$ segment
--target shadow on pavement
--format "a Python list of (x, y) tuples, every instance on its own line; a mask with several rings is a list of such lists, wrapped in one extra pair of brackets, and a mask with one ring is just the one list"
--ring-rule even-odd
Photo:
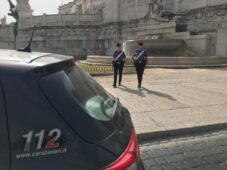
[(166, 98), (173, 101), (178, 101), (170, 95), (163, 93), (151, 90), (144, 87), (140, 90), (137, 90), (131, 89), (126, 86), (122, 85), (121, 88), (118, 89), (122, 90), (128, 92), (128, 93), (137, 95), (141, 97), (145, 97), (144, 91), (145, 91), (149, 94), (155, 95), (161, 97)]
[(144, 87), (141, 89), (148, 92), (148, 94), (152, 94), (160, 97), (166, 98), (170, 100), (177, 101), (177, 100), (170, 95), (168, 95), (168, 94), (155, 91), (150, 90)]
[(128, 92), (128, 93), (137, 95), (141, 97), (145, 97), (145, 95), (142, 91), (138, 90), (131, 89), (126, 86), (122, 85), (121, 88), (118, 89), (122, 90)]

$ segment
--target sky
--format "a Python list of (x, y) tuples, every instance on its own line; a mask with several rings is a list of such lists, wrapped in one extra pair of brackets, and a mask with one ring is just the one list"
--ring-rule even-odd
[[(33, 10), (33, 15), (42, 15), (43, 13), (50, 14), (54, 14), (58, 13), (58, 8), (62, 3), (63, 1), (64, 5), (66, 3), (74, 1), (72, 0), (31, 0), (29, 1), (31, 6), (31, 7)], [(9, 12), (9, 7), (8, 0), (0, 0), (0, 18), (6, 15), (7, 19), (7, 23), (9, 23), (13, 21), (13, 18), (9, 16), (7, 16), (8, 10)], [(12, 1), (15, 5), (16, 0), (12, 0)]]

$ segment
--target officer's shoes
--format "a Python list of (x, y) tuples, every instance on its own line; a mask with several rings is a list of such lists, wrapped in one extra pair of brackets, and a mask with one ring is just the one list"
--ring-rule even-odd
[(121, 83), (119, 83), (118, 86), (121, 86)]
[(138, 85), (138, 89), (141, 90), (141, 85)]
[(114, 88), (118, 87), (114, 84), (113, 87)]

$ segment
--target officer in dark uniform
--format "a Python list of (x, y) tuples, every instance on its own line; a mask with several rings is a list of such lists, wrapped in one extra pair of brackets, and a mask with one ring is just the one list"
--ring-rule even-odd
[(138, 81), (138, 88), (141, 89), (141, 85), (142, 83), (144, 70), (147, 63), (147, 55), (148, 57), (146, 50), (144, 50), (143, 43), (144, 42), (139, 42), (138, 45), (138, 49), (136, 49), (133, 55), (132, 60), (133, 58), (134, 65), (136, 69)]
[(113, 87), (116, 88), (117, 78), (118, 72), (119, 74), (119, 84), (117, 85), (121, 86), (122, 78), (123, 70), (126, 57), (125, 53), (123, 52), (125, 51), (122, 51), (121, 45), (122, 44), (118, 43), (117, 42), (116, 47), (117, 48), (113, 55), (113, 59), (114, 75), (114, 80)]

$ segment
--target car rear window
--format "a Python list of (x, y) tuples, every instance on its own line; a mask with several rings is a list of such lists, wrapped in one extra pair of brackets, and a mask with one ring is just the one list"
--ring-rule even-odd
[(75, 65), (67, 69), (58, 72), (47, 75), (41, 78), (39, 83), (42, 90), (50, 102), (55, 108), (58, 112), (67, 122), (81, 137), (89, 142), (94, 143), (98, 142), (112, 134), (116, 128), (113, 120), (113, 116), (115, 112), (117, 107), (117, 103), (114, 98), (109, 95), (95, 80), (76, 65)]

